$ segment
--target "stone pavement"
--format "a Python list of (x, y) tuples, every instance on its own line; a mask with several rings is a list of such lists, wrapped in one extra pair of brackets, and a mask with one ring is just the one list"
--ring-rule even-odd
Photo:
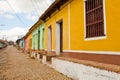
[(67, 77), (68, 76), (63, 75), (55, 70), (37, 61), (33, 59), (31, 59), (27, 56), (29, 55), (26, 55), (23, 53), (19, 51), (14, 47), (10, 46), (9, 45), (6, 49), (0, 50), (0, 80), (73, 80)]

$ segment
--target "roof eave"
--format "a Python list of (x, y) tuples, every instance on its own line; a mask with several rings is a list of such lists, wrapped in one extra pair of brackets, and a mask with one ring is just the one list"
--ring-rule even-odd
[(61, 6), (70, 0), (55, 0), (55, 2), (53, 2), (49, 8), (43, 13), (39, 19), (45, 21), (46, 18), (48, 17), (54, 12), (58, 9), (61, 7), (59, 6)]

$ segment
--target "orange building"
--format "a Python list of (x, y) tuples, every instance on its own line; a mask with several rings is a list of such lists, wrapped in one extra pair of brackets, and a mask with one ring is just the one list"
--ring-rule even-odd
[(30, 30), (24, 37), (24, 50), (27, 51), (32, 49), (32, 35)]

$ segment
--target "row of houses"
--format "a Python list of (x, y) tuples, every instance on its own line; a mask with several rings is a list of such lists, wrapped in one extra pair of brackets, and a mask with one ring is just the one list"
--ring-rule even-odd
[(7, 41), (3, 40), (0, 40), (0, 49), (7, 47)]
[[(43, 58), (48, 55), (52, 57), (55, 56), (63, 57), (67, 59), (67, 58), (80, 60), (93, 61), (100, 63), (116, 65), (120, 66), (120, 42), (119, 44), (120, 39), (119, 32), (120, 31), (119, 24), (120, 20), (119, 22), (120, 17), (119, 12), (120, 4), (119, 6), (120, 1), (118, 0), (115, 1), (111, 0), (55, 0), (47, 10), (42, 14), (37, 22), (30, 28), (28, 32), (24, 37), (19, 40), (19, 44), (22, 49), (26, 52), (31, 53), (35, 53), (44, 52)], [(87, 78), (81, 80), (90, 80), (89, 77)], [(56, 59), (52, 59), (53, 63), (54, 63)], [(94, 79), (90, 79), (93, 80), (100, 80), (96, 78)], [(116, 78), (115, 80), (119, 80), (120, 78), (118, 79)], [(68, 67), (71, 65), (67, 66)]]

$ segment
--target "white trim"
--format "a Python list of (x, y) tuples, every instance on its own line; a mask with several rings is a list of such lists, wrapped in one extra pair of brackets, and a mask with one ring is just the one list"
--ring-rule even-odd
[(106, 37), (107, 35), (107, 33), (106, 26), (107, 28), (106, 23), (106, 13), (105, 4), (105, 0), (103, 0), (103, 8), (104, 20), (104, 33)]
[(68, 48), (70, 51), (70, 2), (68, 5), (68, 38), (69, 36), (68, 43)]
[(83, 3), (84, 7), (84, 39), (86, 36), (86, 16), (85, 5), (85, 1), (87, 0), (84, 0), (84, 5)]
[(60, 27), (61, 27), (59, 23), (58, 24), (59, 20), (56, 24), (56, 52), (58, 56), (60, 52), (60, 43), (61, 45), (60, 40)]
[(48, 28), (48, 51), (51, 52), (52, 46), (52, 27), (50, 25)]
[(57, 51), (53, 49), (52, 49), (51, 51)]
[(98, 36), (100, 37), (89, 38), (85, 38), (85, 41), (96, 40), (100, 40), (108, 38), (105, 36)]
[(101, 38), (101, 36), (89, 38), (86, 38), (86, 16), (85, 5), (85, 1), (86, 1), (88, 0), (84, 0), (84, 39), (85, 41), (89, 40), (93, 40), (106, 39), (107, 37), (106, 22), (106, 17), (105, 4), (105, 0), (103, 0), (103, 8), (104, 20), (104, 32), (105, 36), (102, 36)]
[(120, 52), (115, 51), (117, 52), (113, 51), (91, 51), (85, 50), (87, 51), (83, 50), (62, 50), (65, 52), (76, 52), (83, 53), (96, 54), (107, 54), (111, 55), (109, 54), (114, 55), (120, 55)]
[[(53, 49), (52, 49), (51, 51), (57, 51)], [(45, 49), (45, 51), (48, 51), (48, 49)]]

